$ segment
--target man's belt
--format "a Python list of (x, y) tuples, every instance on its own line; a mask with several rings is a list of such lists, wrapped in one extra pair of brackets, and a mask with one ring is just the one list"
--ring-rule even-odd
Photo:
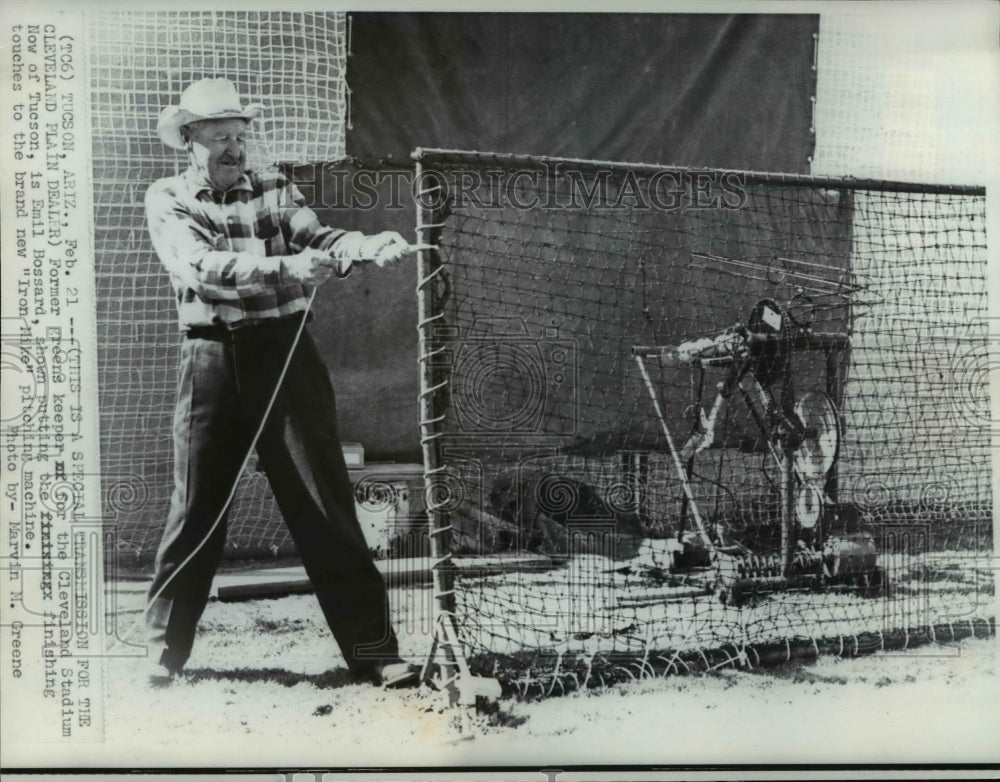
[[(300, 325), (302, 318), (301, 312), (292, 315), (236, 324), (215, 324), (190, 327), (186, 332), (186, 337), (190, 339), (204, 339), (220, 341), (230, 340), (237, 335), (261, 335), (283, 331), (296, 330)], [(313, 313), (309, 313), (307, 320), (311, 320)]]

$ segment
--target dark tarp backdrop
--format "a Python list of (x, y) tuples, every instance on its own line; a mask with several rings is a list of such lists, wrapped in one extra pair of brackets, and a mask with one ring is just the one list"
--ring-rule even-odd
[(390, 157), (405, 161), (415, 146), (463, 149), (681, 165), (806, 173), (813, 147), (811, 100), (815, 89), (814, 51), (817, 15), (513, 14), (367, 14), (353, 14), (347, 80), (352, 91), (347, 139), (347, 154), (369, 161)]
[[(355, 162), (318, 174), (305, 168), (296, 171), (296, 180), (322, 185), (316, 209), (329, 224), (370, 232), (392, 228), (412, 240), (416, 214), (405, 184), (401, 198), (394, 197), (414, 147), (438, 147), (763, 171), (807, 172), (813, 145), (811, 118), (815, 87), (814, 50), (819, 21), (816, 15), (508, 14), (426, 14), (364, 13), (352, 15), (347, 78), (351, 96), (346, 149)], [(369, 458), (418, 462), (416, 262), (410, 257), (393, 269), (365, 268), (321, 288), (312, 330), (331, 368), (337, 392), (343, 440), (363, 443)], [(361, 204), (351, 204), (352, 184), (360, 168), (383, 177), (376, 199), (362, 192)]]

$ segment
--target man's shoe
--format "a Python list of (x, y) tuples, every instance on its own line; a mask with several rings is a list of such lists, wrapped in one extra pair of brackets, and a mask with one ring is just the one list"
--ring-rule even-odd
[(387, 689), (394, 689), (416, 687), (419, 683), (421, 669), (419, 665), (401, 660), (397, 660), (377, 665), (374, 670), (376, 683)]
[(142, 675), (148, 686), (156, 688), (164, 687), (170, 684), (175, 677), (175, 672), (163, 665), (152, 661), (147, 661), (143, 667)]

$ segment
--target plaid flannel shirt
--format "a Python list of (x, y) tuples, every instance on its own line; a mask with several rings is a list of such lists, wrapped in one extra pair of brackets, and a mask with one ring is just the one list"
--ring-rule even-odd
[(210, 325), (244, 326), (305, 311), (313, 288), (290, 276), (282, 258), (308, 248), (328, 252), (338, 262), (337, 277), (347, 276), (365, 235), (323, 226), (294, 183), (278, 172), (257, 173), (249, 170), (229, 191), (215, 191), (200, 172), (190, 167), (181, 175), (158, 180), (146, 191), (145, 203), (151, 241), (174, 286), (181, 330)]

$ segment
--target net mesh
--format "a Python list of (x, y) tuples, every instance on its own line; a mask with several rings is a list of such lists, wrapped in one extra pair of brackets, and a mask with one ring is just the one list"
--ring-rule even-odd
[[(821, 15), (816, 67), (817, 85), (814, 120), (816, 147), (810, 170), (813, 174), (838, 174), (939, 183), (979, 183), (991, 164), (991, 108), (996, 89), (987, 57), (978, 55), (990, 49), (985, 40), (996, 25), (995, 8), (949, 8), (946, 13), (900, 14), (898, 8), (870, 6), (863, 9), (828, 8)], [(976, 45), (982, 35), (984, 46)]]
[[(147, 238), (143, 206), (144, 190), (158, 178), (178, 174), (186, 165), (185, 156), (164, 146), (155, 133), (161, 108), (176, 103), (184, 87), (200, 78), (229, 78), (235, 83), (244, 103), (263, 103), (267, 108), (252, 127), (247, 149), (251, 167), (261, 168), (280, 162), (328, 161), (344, 158), (346, 103), (346, 21), (342, 13), (230, 12), (119, 12), (86, 13), (92, 98), (97, 317), (99, 352), (102, 469), (105, 482), (114, 487), (104, 516), (116, 526), (119, 548), (147, 560), (155, 551), (173, 486), (171, 420), (174, 403), (179, 336), (169, 281)], [(229, 550), (279, 553), (291, 545), (263, 475), (251, 469), (240, 484), (230, 515)]]
[[(985, 203), (982, 190), (705, 171), (658, 171), (643, 166), (425, 150), (420, 156), (421, 238), (441, 247), (425, 260), (423, 415), (432, 441), (429, 497), (455, 568), (454, 618), (472, 666), (523, 692), (543, 692), (707, 664), (727, 664), (775, 649), (890, 646), (954, 630), (954, 623), (989, 613), (991, 528)], [(515, 552), (543, 557), (534, 570), (500, 574), (462, 567), (463, 556)]]

